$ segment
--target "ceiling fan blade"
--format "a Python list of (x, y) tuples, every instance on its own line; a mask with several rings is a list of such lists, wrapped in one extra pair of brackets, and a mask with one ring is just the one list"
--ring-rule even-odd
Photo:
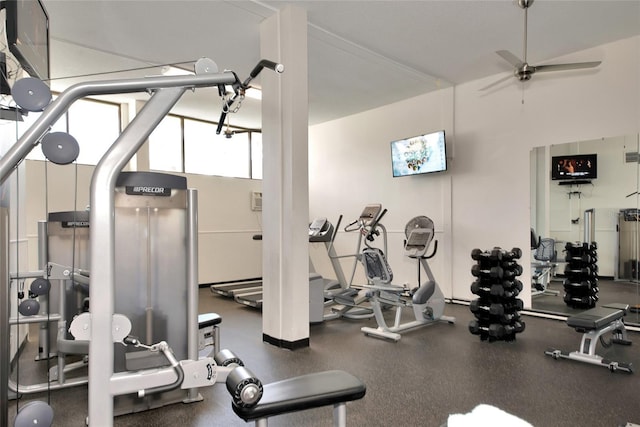
[(513, 67), (518, 68), (524, 63), (523, 61), (512, 53), (506, 50), (500, 50), (495, 52), (505, 60), (510, 63)]
[(509, 79), (513, 78), (513, 75), (512, 74), (508, 75), (478, 90), (483, 91), (484, 91), (489, 89), (500, 84)]
[(555, 64), (543, 65), (534, 66), (535, 72), (559, 71), (566, 70), (570, 70), (591, 68), (598, 67), (601, 63), (601, 61), (596, 61), (592, 62), (570, 63), (559, 64)]

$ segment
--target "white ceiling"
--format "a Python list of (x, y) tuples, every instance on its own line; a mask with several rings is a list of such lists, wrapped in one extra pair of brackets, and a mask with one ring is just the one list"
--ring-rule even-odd
[[(159, 69), (67, 79), (59, 78), (137, 68), (162, 64), (188, 62), (204, 56), (213, 59), (221, 69), (233, 69), (243, 80), (259, 59), (259, 23), (279, 9), (291, 3), (307, 10), (309, 66), (309, 122), (314, 124), (363, 111), (452, 85), (460, 84), (496, 74), (498, 78), (511, 72), (510, 65), (494, 53), (502, 48), (522, 57), (524, 12), (513, 0), (433, 1), (295, 1), (85, 0), (44, 0), (50, 19), (52, 88), (59, 90), (78, 81), (157, 74)], [(537, 0), (529, 10), (528, 63), (538, 65), (564, 55), (640, 34), (640, 1)], [(221, 103), (214, 89), (186, 95), (177, 112), (217, 121)], [(247, 99), (239, 113), (230, 118), (232, 124), (249, 127), (260, 127), (259, 103)], [(577, 58), (582, 61), (600, 61), (597, 49)], [(518, 83), (515, 77), (492, 90), (512, 90)], [(552, 73), (536, 74), (530, 84), (539, 78), (552, 78)], [(561, 73), (583, 73), (595, 70), (575, 70)]]

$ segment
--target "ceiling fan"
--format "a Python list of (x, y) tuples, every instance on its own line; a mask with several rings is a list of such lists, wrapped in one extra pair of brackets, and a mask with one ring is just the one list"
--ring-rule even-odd
[[(592, 68), (596, 67), (601, 64), (601, 61), (556, 64), (540, 65), (531, 65), (527, 63), (527, 15), (529, 7), (533, 4), (534, 0), (517, 0), (517, 5), (524, 10), (524, 27), (523, 50), (523, 60), (507, 50), (502, 50), (495, 52), (501, 57), (509, 63), (515, 68), (513, 75), (521, 81), (526, 81), (530, 80), (533, 74), (537, 72), (541, 72), (570, 70)], [(486, 90), (512, 77), (508, 76), (480, 89)]]

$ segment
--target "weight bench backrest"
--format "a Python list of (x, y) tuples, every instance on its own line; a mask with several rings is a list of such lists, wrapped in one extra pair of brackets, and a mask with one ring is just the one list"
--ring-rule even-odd
[(555, 249), (555, 240), (551, 238), (542, 238), (534, 253), (534, 258), (539, 261), (550, 262), (555, 262), (557, 258), (557, 252)]

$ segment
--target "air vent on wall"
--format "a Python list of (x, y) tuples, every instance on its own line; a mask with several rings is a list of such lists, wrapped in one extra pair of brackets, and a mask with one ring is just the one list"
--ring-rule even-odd
[(262, 192), (251, 192), (251, 210), (254, 211), (261, 211), (262, 209)]
[(626, 152), (625, 155), (625, 162), (628, 163), (638, 163), (640, 159), (640, 156), (638, 152)]

